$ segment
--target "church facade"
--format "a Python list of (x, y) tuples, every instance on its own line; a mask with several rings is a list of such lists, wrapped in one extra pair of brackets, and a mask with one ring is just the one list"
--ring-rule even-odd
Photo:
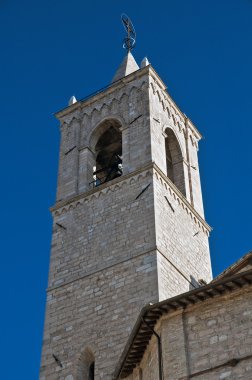
[(40, 376), (40, 380), (67, 380), (118, 379), (125, 378), (137, 380), (188, 379), (194, 377), (198, 379), (228, 378), (229, 370), (224, 366), (217, 369), (218, 377), (209, 372), (199, 373), (232, 360), (234, 373), (245, 377), (234, 377), (232, 370), (230, 379), (252, 379), (252, 361), (248, 358), (252, 339), (252, 314), (249, 299), (252, 278), (249, 272), (250, 256), (243, 260), (246, 270), (239, 269), (238, 273), (229, 272), (219, 279), (212, 280), (208, 238), (211, 229), (204, 218), (197, 151), (201, 135), (189, 118), (180, 110), (166, 90), (166, 86), (145, 58), (139, 68), (129, 51), (116, 73), (110, 86), (80, 101), (72, 99), (69, 106), (56, 114), (60, 124), (61, 140), (56, 204), (52, 207), (53, 227), (50, 267)]

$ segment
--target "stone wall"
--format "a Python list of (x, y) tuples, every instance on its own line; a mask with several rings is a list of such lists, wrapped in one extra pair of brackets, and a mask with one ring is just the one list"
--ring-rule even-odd
[[(58, 380), (62, 379), (77, 379), (79, 363), (83, 351), (88, 347), (92, 352), (95, 359), (95, 379), (103, 379), (110, 380), (116, 364), (127, 341), (128, 336), (142, 307), (146, 304), (157, 300), (156, 258), (153, 254), (149, 253), (113, 266), (109, 268), (79, 279), (70, 284), (61, 286), (48, 292), (47, 311), (43, 347), (41, 372), (40, 379)], [(63, 368), (59, 367), (52, 356), (54, 353), (63, 364)], [(88, 380), (84, 372), (82, 380)]]
[[(41, 379), (57, 379), (71, 374), (74, 379), (79, 358), (86, 347), (91, 347), (95, 360), (96, 378), (109, 379), (135, 321), (142, 307), (148, 303), (158, 301), (158, 293), (155, 242), (154, 210), (152, 177), (149, 170), (128, 178), (122, 177), (92, 191), (85, 196), (70, 202), (53, 211), (54, 219), (48, 295), (41, 372)], [(60, 369), (52, 358), (53, 353), (63, 361), (64, 368)], [(149, 185), (146, 190), (137, 200), (136, 197)]]
[[(164, 378), (166, 380), (188, 380), (192, 378), (200, 380), (221, 380), (225, 379), (232, 380), (251, 380), (252, 374), (252, 290), (250, 285), (249, 287), (189, 307), (183, 311), (175, 312), (162, 317), (155, 328), (157, 332), (161, 334)], [(157, 346), (155, 337), (152, 337), (140, 365), (136, 368), (131, 376), (127, 377), (128, 380), (139, 380), (139, 373), (143, 374), (140, 380), (149, 380), (158, 379), (158, 373)], [(151, 361), (153, 367), (148, 372), (148, 365)]]
[[(49, 287), (56, 286), (116, 264), (145, 252), (151, 251), (155, 249), (154, 211), (152, 178), (151, 171), (148, 170), (128, 178), (123, 177), (96, 188), (85, 195), (59, 208), (53, 212), (54, 216), (52, 246)], [(148, 188), (139, 198), (135, 199), (148, 184)]]
[(136, 76), (133, 72), (130, 80), (118, 83), (106, 91), (94, 96), (79, 106), (74, 104), (70, 110), (66, 109), (56, 115), (60, 121), (61, 139), (59, 165), (57, 197), (58, 201), (67, 199), (91, 189), (89, 184), (93, 179), (92, 174), (95, 163), (95, 153), (94, 148), (103, 128), (98, 127), (106, 121), (115, 119), (121, 126), (122, 135), (123, 171), (124, 174), (134, 171), (144, 166), (151, 161), (151, 146), (149, 122), (149, 103), (148, 76), (145, 70)]
[(155, 169), (154, 183), (155, 221), (158, 262), (159, 292), (159, 299), (162, 300), (198, 287), (198, 281), (202, 279), (209, 283), (212, 278), (208, 238), (209, 230), (206, 224), (184, 198), (176, 189), (168, 179), (161, 175), (159, 171)]
[(201, 137), (200, 134), (188, 118), (182, 113), (166, 91), (164, 84), (153, 75), (150, 79), (149, 98), (150, 96), (150, 118), (151, 134), (152, 160), (161, 170), (165, 175), (167, 172), (166, 163), (165, 146), (166, 132), (167, 128), (172, 130), (179, 144), (183, 159), (183, 167), (186, 198), (201, 216), (204, 216), (200, 178), (198, 162), (198, 143)]

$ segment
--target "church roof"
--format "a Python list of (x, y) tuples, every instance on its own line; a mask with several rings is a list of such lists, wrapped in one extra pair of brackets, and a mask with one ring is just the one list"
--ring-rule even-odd
[[(252, 284), (252, 269), (244, 271), (213, 281), (209, 284), (155, 304), (150, 304), (143, 308), (134, 327), (124, 351), (120, 359), (114, 375), (114, 379), (124, 378), (130, 375), (135, 367), (140, 363), (149, 342), (153, 334), (153, 330), (160, 317), (164, 315), (179, 309), (184, 309), (188, 306), (200, 303), (203, 301), (217, 297)], [(148, 324), (148, 327), (145, 322), (145, 320)]]
[(130, 74), (139, 69), (139, 67), (130, 51), (128, 52), (121, 64), (117, 70), (113, 78), (112, 83)]
[(213, 279), (213, 282), (222, 278), (235, 274), (239, 272), (244, 271), (251, 269), (252, 269), (252, 251), (250, 251), (239, 259), (239, 260), (234, 263), (227, 268), (217, 276)]

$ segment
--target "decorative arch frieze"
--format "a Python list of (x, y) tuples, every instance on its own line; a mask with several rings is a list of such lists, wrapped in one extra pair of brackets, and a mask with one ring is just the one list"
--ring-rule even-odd
[(75, 110), (71, 113), (69, 113), (61, 117), (59, 117), (59, 119), (62, 124), (64, 123), (69, 124), (71, 123), (73, 119), (77, 119), (79, 121), (81, 118), (81, 111), (79, 108)]
[(158, 91), (157, 89), (156, 93), (158, 97), (160, 104), (162, 100), (160, 93), (159, 89)]
[(154, 171), (154, 175), (161, 186), (165, 188), (165, 189), (168, 193), (169, 197), (172, 198), (172, 202), (176, 202), (175, 206), (173, 203), (174, 208), (179, 207), (181, 207), (194, 222), (196, 225), (200, 227), (205, 234), (209, 237), (209, 229), (207, 229), (195, 213), (187, 204), (187, 203), (184, 198), (178, 195), (178, 193), (174, 191), (174, 190), (168, 181), (161, 176), (155, 169)]
[(110, 111), (110, 106), (107, 104), (103, 103), (102, 107), (100, 109), (100, 114), (102, 117), (106, 117), (104, 116), (107, 115)]
[(108, 97), (107, 97), (106, 101), (102, 102), (98, 99), (92, 107), (86, 107), (85, 109), (85, 113), (90, 116), (93, 117), (93, 113), (96, 109), (96, 111), (100, 111), (102, 107), (106, 106), (111, 109), (112, 103), (122, 103), (123, 100), (127, 101), (132, 92), (136, 91), (141, 92), (144, 87), (145, 87), (146, 83), (144, 80), (140, 85), (139, 87), (134, 86), (134, 85), (125, 89), (120, 93), (115, 94), (114, 96)]
[(170, 110), (168, 106), (166, 106), (166, 111), (169, 118), (170, 119), (171, 118), (171, 114)]
[(72, 118), (71, 122), (69, 123), (64, 122), (61, 126), (62, 141), (61, 150), (62, 153), (65, 154), (70, 150), (75, 147), (76, 147), (79, 139), (79, 126), (80, 122), (79, 119), (75, 118)]
[[(142, 96), (142, 92), (145, 88), (147, 83), (144, 79), (137, 88), (135, 85), (124, 87), (123, 89), (116, 92), (111, 97), (107, 96), (102, 102), (100, 99), (84, 107), (79, 117), (81, 120), (81, 138), (80, 145), (82, 146), (87, 145), (88, 137), (97, 124), (105, 117), (110, 117), (114, 115), (118, 118), (122, 118), (122, 114), (126, 118), (125, 109), (125, 105), (129, 106), (130, 99), (136, 96), (139, 103), (141, 105)], [(122, 120), (125, 122), (129, 122), (129, 120)], [(70, 115), (70, 120), (72, 117)]]
[(189, 134), (189, 138), (192, 145), (192, 146), (196, 147), (197, 150), (198, 148), (198, 143), (194, 136), (191, 134)]
[(156, 85), (152, 82), (151, 81), (150, 86), (151, 88), (154, 95), (155, 95), (156, 91)]
[(130, 88), (129, 93), (129, 95), (127, 96), (131, 97), (135, 95), (139, 92), (139, 88), (134, 85)]
[(63, 206), (55, 210), (52, 210), (52, 214), (56, 217), (61, 215), (69, 211), (70, 207), (74, 209), (89, 202), (93, 199), (95, 199), (99, 197), (105, 196), (110, 192), (115, 192), (121, 190), (124, 186), (128, 186), (140, 181), (142, 177), (147, 177), (152, 175), (152, 169), (149, 169), (132, 177), (125, 178), (125, 179), (115, 183), (109, 184), (105, 187), (97, 188), (94, 190), (90, 190), (89, 194), (85, 194), (83, 197), (79, 198), (80, 196), (75, 201), (71, 201), (70, 203)]
[(92, 124), (98, 123), (97, 122), (97, 121), (100, 117), (100, 112), (98, 108), (94, 108), (91, 114), (91, 120)]
[(110, 110), (111, 114), (115, 114), (118, 113), (118, 108), (119, 110), (118, 104), (119, 106), (119, 100), (115, 98), (113, 98), (110, 104)]
[(157, 85), (152, 82), (151, 82), (150, 86), (154, 95), (156, 95), (162, 108), (162, 110), (166, 110), (167, 113), (169, 118), (172, 118), (174, 124), (176, 127), (177, 125), (180, 132), (185, 128), (185, 121), (183, 117), (181, 117), (180, 113), (176, 110), (174, 106), (168, 98), (164, 91), (160, 88), (157, 89)]

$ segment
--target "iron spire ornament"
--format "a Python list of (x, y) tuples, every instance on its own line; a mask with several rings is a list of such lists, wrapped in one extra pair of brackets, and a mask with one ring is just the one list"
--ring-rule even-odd
[(123, 48), (127, 49), (128, 53), (129, 52), (135, 47), (136, 41), (136, 33), (133, 25), (130, 19), (126, 14), (122, 14), (121, 17), (122, 22), (125, 29), (127, 33), (127, 37), (124, 38), (123, 43)]

